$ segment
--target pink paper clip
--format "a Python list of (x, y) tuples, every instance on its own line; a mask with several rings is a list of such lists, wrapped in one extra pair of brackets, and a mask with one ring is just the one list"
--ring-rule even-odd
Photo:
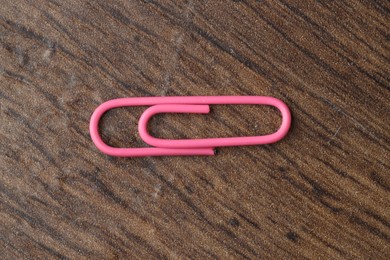
[[(287, 134), (291, 124), (291, 114), (286, 104), (280, 100), (273, 97), (261, 96), (182, 96), (176, 97), (145, 97), (123, 98), (108, 101), (100, 105), (94, 112), (91, 118), (90, 125), (90, 131), (91, 137), (94, 143), (100, 151), (110, 156), (127, 157), (159, 156), (214, 155), (214, 147), (237, 146), (260, 145), (273, 143), (279, 141)], [(280, 110), (282, 117), (282, 122), (280, 128), (274, 133), (261, 136), (230, 137), (220, 138), (192, 139), (173, 140), (169, 139), (160, 139), (153, 137), (148, 133), (147, 128), (148, 121), (153, 115), (161, 113), (197, 113), (204, 114), (209, 113), (209, 105), (216, 105), (218, 104), (253, 104), (273, 106)], [(140, 117), (138, 128), (139, 133), (144, 142), (155, 147), (145, 148), (120, 148), (112, 147), (104, 143), (99, 134), (99, 121), (103, 114), (110, 109), (131, 106), (150, 106)]]

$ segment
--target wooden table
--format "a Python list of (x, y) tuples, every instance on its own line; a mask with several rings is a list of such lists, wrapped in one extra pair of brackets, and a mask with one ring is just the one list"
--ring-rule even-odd
[[(390, 133), (389, 88), (389, 1), (294, 1), (290, 0), (270, 1), (154, 1), (12, 0), (0, 0), (0, 259), (43, 259), (47, 258), (82, 259), (229, 258), (390, 259), (389, 137)], [(180, 157), (115, 158), (100, 153), (90, 139), (88, 128), (90, 116), (98, 105), (112, 98), (146, 96), (179, 96), (183, 95), (271, 95), (286, 102), (293, 113), (293, 124), (288, 136), (276, 144), (261, 146), (221, 148), (216, 156)], [(276, 130), (281, 122), (278, 110), (263, 106), (222, 106), (213, 106), (210, 115), (162, 115), (154, 117), (150, 127), (154, 135), (166, 138), (191, 138), (266, 134)], [(101, 125), (104, 141), (118, 147), (146, 147), (137, 134), (137, 121), (145, 107), (115, 109), (105, 114)]]

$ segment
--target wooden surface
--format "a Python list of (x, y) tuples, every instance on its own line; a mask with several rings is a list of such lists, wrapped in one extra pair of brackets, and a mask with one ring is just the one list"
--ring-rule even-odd
[[(390, 255), (389, 102), (389, 1), (191, 1), (166, 1), (0, 0), (0, 259), (42, 259), (46, 258), (83, 259), (229, 258), (272, 259), (302, 258), (315, 259), (389, 259)], [(218, 155), (211, 157), (111, 158), (100, 153), (92, 143), (88, 131), (89, 117), (99, 104), (110, 99), (121, 97), (166, 95), (270, 95), (285, 100), (293, 114), (293, 125), (288, 137), (274, 145), (218, 149)], [(151, 130), (154, 135), (169, 138), (209, 137), (266, 134), (276, 130), (281, 120), (277, 110), (258, 106), (213, 106), (211, 115), (159, 115), (152, 120)], [(137, 134), (137, 119), (145, 108), (121, 108), (105, 114), (101, 127), (104, 140), (113, 146), (144, 146)]]

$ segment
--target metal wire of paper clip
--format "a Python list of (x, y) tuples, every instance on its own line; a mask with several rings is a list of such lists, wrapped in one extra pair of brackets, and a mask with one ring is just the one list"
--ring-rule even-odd
[[(166, 156), (215, 155), (214, 150), (216, 147), (237, 146), (262, 145), (274, 143), (280, 140), (288, 133), (291, 123), (291, 115), (289, 109), (285, 103), (280, 100), (273, 97), (263, 96), (181, 96), (177, 97), (136, 97), (115, 99), (106, 102), (97, 107), (92, 116), (90, 122), (90, 132), (93, 142), (100, 151), (110, 156), (125, 157)], [(205, 114), (210, 112), (209, 105), (217, 105), (219, 104), (227, 104), (231, 105), (246, 104), (254, 104), (272, 106), (278, 108), (282, 116), (282, 122), (280, 128), (275, 132), (271, 134), (259, 136), (230, 137), (218, 138), (192, 139), (162, 139), (156, 138), (150, 135), (147, 130), (148, 121), (153, 115), (161, 113), (196, 113)], [(120, 107), (131, 107), (134, 106), (151, 106), (140, 116), (138, 127), (139, 134), (144, 142), (152, 146), (149, 148), (118, 148), (110, 146), (104, 143), (99, 133), (99, 122), (103, 114), (109, 110)]]

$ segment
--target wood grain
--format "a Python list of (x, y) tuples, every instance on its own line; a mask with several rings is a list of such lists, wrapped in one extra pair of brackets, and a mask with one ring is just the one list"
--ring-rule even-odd
[[(242, 258), (291, 259), (390, 259), (389, 140), (390, 129), (389, 1), (295, 1), (289, 0), (269, 1), (156, 1), (0, 0), (0, 259), (133, 259)], [(100, 153), (90, 140), (88, 129), (89, 119), (94, 109), (105, 100), (121, 97), (165, 95), (270, 95), (284, 100), (291, 108), (294, 119), (290, 134), (280, 143), (265, 146), (222, 148), (215, 157), (111, 158)], [(150, 128), (156, 136), (178, 138), (265, 134), (275, 130), (281, 121), (276, 110), (257, 106), (213, 106), (211, 115), (161, 115), (154, 118)], [(137, 120), (144, 108), (123, 108), (108, 112), (101, 123), (104, 141), (116, 146), (146, 146), (139, 139), (136, 129)]]

